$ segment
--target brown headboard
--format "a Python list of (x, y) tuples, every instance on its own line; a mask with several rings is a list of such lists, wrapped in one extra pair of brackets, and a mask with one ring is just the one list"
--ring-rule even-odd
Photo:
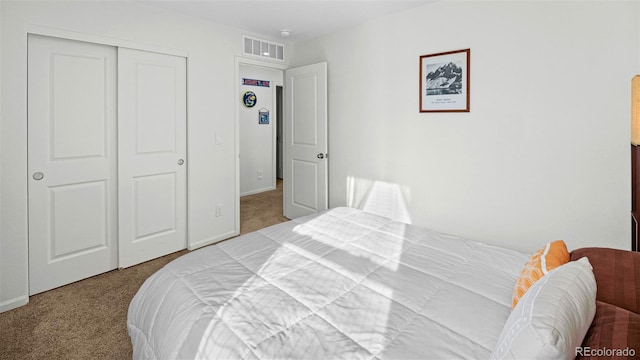
[(605, 248), (580, 248), (571, 252), (571, 260), (576, 260), (586, 256), (592, 265), (597, 285), (596, 306), (596, 314), (580, 349), (576, 349), (576, 359), (583, 359), (630, 358), (636, 359), (640, 357), (640, 253), (636, 252)]

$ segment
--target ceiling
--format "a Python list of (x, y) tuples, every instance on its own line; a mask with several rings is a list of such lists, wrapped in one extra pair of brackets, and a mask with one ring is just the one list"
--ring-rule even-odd
[[(338, 1), (332, 0), (237, 0), (233, 1), (225, 0), (136, 0), (143, 3), (211, 21), (217, 23), (244, 30), (254, 34), (290, 43), (306, 40), (324, 35), (345, 28), (351, 27), (383, 15), (406, 10), (433, 2), (437, 0), (379, 0), (375, 1), (363, 0)], [(280, 29), (291, 29), (291, 35), (285, 39), (280, 36)]]

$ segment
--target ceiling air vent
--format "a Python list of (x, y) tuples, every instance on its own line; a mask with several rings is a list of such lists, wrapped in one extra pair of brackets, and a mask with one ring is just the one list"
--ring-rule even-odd
[(245, 36), (243, 36), (243, 53), (246, 55), (256, 56), (280, 61), (284, 61), (284, 46), (285, 45), (268, 41), (262, 39)]

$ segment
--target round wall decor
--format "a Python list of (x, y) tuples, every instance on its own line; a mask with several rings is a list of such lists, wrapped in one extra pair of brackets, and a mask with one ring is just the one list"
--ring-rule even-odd
[(255, 106), (257, 102), (257, 98), (254, 92), (250, 91), (248, 91), (243, 94), (243, 102), (244, 106), (250, 108)]

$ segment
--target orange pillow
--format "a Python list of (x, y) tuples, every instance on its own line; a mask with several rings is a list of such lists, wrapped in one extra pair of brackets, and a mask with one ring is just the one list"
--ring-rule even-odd
[(570, 255), (563, 240), (557, 240), (547, 244), (532, 255), (521, 272), (513, 291), (512, 302), (512, 309), (514, 309), (520, 299), (531, 286), (548, 272), (555, 268), (567, 263), (570, 261)]

